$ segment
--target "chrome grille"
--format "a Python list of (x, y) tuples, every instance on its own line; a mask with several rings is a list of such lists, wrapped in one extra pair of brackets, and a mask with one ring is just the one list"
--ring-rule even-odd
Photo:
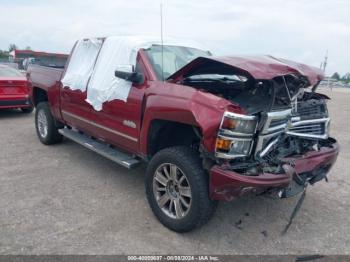
[(291, 128), (290, 126), (288, 130), (287, 134), (294, 136), (298, 136), (308, 138), (323, 139), (327, 139), (328, 137), (328, 131), (330, 119), (328, 118), (315, 119), (299, 121), (298, 118), (292, 118)]
[(264, 136), (265, 135), (277, 132), (282, 132), (286, 130), (288, 120), (290, 119), (291, 113), (291, 109), (287, 110), (271, 112), (270, 111), (267, 115), (267, 119), (261, 132)]
[(325, 101), (317, 99), (312, 99), (304, 101), (299, 101), (296, 103), (292, 103), (293, 107), (292, 120), (287, 132), (289, 135), (302, 137), (306, 138), (323, 139), (327, 139), (330, 119), (329, 119)]
[(306, 133), (319, 134), (317, 135), (323, 134), (324, 126), (323, 124), (304, 124), (294, 127), (290, 128), (289, 131), (291, 132), (295, 131), (296, 132), (302, 133)]
[(275, 143), (275, 140), (281, 135), (279, 134), (285, 133), (287, 126), (289, 120), (291, 116), (291, 109), (286, 110), (270, 112), (267, 115), (267, 119), (257, 140), (255, 150), (255, 155), (259, 154), (261, 157), (269, 151), (263, 150), (268, 147), (271, 149), (270, 144)]
[(307, 116), (315, 114), (318, 114), (319, 112), (319, 108), (317, 107), (309, 107), (307, 108), (301, 108), (297, 111), (298, 115), (303, 116)]
[(288, 118), (285, 118), (281, 119), (276, 119), (272, 120), (270, 124), (270, 128), (273, 128), (278, 126), (285, 127), (288, 122)]
[(297, 103), (293, 102), (292, 105), (293, 109), (291, 114), (295, 117), (300, 117), (300, 120), (315, 119), (327, 118), (328, 116), (328, 112), (326, 106), (325, 101), (321, 100), (311, 99), (310, 100), (302, 101), (298, 101)]

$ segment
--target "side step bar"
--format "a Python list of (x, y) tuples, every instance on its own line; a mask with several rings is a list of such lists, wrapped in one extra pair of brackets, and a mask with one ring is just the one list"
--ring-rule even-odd
[(126, 153), (124, 153), (101, 142), (93, 139), (85, 135), (71, 129), (63, 128), (64, 129), (59, 129), (59, 133), (65, 137), (76, 142), (77, 143), (103, 156), (129, 169), (133, 168), (141, 162), (132, 156)]

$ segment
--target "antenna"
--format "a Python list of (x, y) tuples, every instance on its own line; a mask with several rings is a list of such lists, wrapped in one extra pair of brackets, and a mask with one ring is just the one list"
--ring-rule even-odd
[(162, 66), (161, 65), (162, 74), (162, 79), (164, 82), (164, 54), (163, 37), (163, 5), (161, 1), (160, 6), (160, 23), (161, 29), (160, 27), (161, 31), (161, 58), (162, 62), (161, 60)]

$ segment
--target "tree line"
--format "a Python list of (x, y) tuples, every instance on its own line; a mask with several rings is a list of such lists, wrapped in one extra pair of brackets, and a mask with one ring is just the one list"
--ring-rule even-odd
[[(9, 53), (14, 50), (19, 49), (17, 45), (15, 44), (10, 44), (8, 48), (8, 50), (1, 50), (0, 48), (0, 59), (7, 59), (9, 57)], [(31, 50), (31, 48), (32, 47), (28, 46), (24, 49), (27, 50)]]
[(331, 78), (344, 83), (349, 84), (350, 82), (350, 74), (349, 72), (342, 76), (340, 76), (340, 74), (336, 72), (332, 75), (332, 77)]

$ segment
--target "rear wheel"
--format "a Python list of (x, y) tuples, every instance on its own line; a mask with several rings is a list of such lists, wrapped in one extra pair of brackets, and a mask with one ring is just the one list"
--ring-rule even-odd
[(153, 212), (160, 222), (168, 228), (177, 232), (187, 232), (206, 223), (215, 211), (216, 205), (215, 201), (210, 200), (208, 190), (208, 182), (207, 175), (201, 165), (200, 159), (195, 151), (185, 146), (179, 146), (161, 150), (152, 158), (147, 169), (146, 180), (146, 192), (149, 204)]
[(24, 108), (21, 108), (21, 111), (24, 113), (29, 113), (27, 114), (32, 113), (33, 109), (33, 107), (28, 107)]
[(55, 124), (55, 122), (50, 110), (49, 105), (47, 102), (42, 102), (37, 105), (37, 106), (35, 114), (35, 119), (36, 131), (39, 139), (43, 144), (48, 145), (58, 143), (62, 141), (62, 135), (58, 133), (58, 129)]

